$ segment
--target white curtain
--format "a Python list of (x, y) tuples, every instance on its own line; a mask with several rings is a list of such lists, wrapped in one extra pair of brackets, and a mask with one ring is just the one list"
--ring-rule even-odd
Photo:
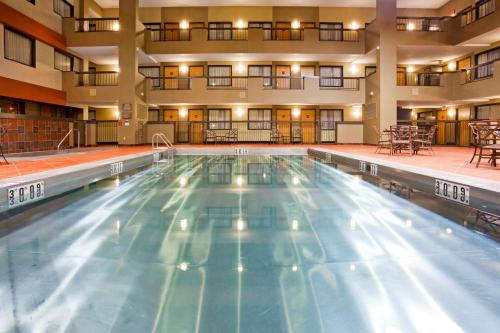
[(325, 87), (341, 87), (342, 85), (342, 67), (340, 66), (322, 66), (324, 67), (320, 67), (320, 86)]

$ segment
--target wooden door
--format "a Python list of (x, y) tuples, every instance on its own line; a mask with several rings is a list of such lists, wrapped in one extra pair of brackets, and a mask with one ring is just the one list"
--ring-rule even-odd
[(178, 111), (179, 110), (164, 110), (163, 115), (164, 113), (164, 117), (163, 118), (165, 122), (176, 122), (179, 120)]
[(203, 77), (204, 75), (204, 66), (198, 65), (194, 66), (190, 66), (189, 69), (189, 77)]
[(441, 111), (437, 111), (437, 128), (436, 139), (436, 143), (440, 145), (446, 144), (446, 125), (445, 121), (447, 120), (447, 111), (445, 110), (439, 110)]
[(405, 86), (406, 84), (406, 69), (402, 67), (398, 67), (397, 70), (397, 85), (400, 86)]
[(282, 65), (280, 66), (276, 66), (276, 88), (281, 89), (290, 89), (290, 80), (291, 70), (290, 66), (286, 65)]
[(290, 40), (291, 38), (291, 23), (289, 22), (277, 22), (275, 26), (276, 40)]
[(193, 110), (189, 110), (188, 120), (189, 120), (191, 128), (190, 130), (191, 136), (190, 142), (194, 144), (199, 144), (203, 143), (203, 110), (201, 109), (191, 109)]
[(277, 109), (276, 111), (277, 119), (276, 117), (278, 129), (280, 136), (284, 136), (290, 139), (291, 133), (291, 110), (289, 109)]
[(167, 41), (178, 41), (179, 39), (179, 23), (165, 23), (164, 26), (165, 30), (164, 31), (164, 39)]
[(301, 122), (302, 136), (302, 142), (305, 143), (310, 144), (315, 143), (315, 137), (316, 139), (315, 132), (315, 116), (316, 110), (312, 109), (302, 109), (301, 112), (301, 118), (302, 124)]
[(178, 66), (165, 66), (164, 69), (164, 74), (165, 80), (164, 85), (165, 89), (178, 89), (179, 87), (178, 77), (179, 75), (179, 70)]

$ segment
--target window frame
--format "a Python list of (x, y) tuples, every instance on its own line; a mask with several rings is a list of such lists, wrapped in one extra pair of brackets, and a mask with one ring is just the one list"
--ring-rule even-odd
[[(212, 108), (207, 110), (208, 130), (231, 130), (232, 128), (232, 109), (230, 108)], [(223, 111), (228, 112), (229, 116), (229, 120), (212, 120), (210, 119), (210, 115), (212, 111)], [(210, 126), (213, 124), (217, 125), (214, 127)]]
[[(247, 130), (271, 130), (272, 128), (272, 108), (248, 108), (247, 113)], [(251, 120), (250, 117), (252, 111), (268, 111), (269, 113), (269, 120), (261, 120), (263, 121), (257, 120)], [(261, 128), (252, 128), (251, 125), (260, 125), (258, 124), (266, 125)]]
[[(208, 65), (207, 68), (207, 86), (210, 87), (232, 87), (232, 80), (233, 74), (232, 65)], [(229, 68), (229, 81), (228, 79), (229, 84), (210, 84), (211, 75), (210, 74), (210, 68), (214, 68), (215, 67), (222, 67)], [(213, 76), (215, 77), (211, 77), (215, 80), (219, 79), (225, 80), (224, 77)]]
[[(319, 68), (319, 87), (322, 88), (340, 88), (344, 86), (343, 78), (344, 80), (343, 71), (343, 66), (335, 65), (320, 65)], [(338, 85), (323, 85), (321, 73), (321, 68), (340, 68), (340, 75), (338, 78), (336, 77), (322, 77), (328, 79), (334, 79), (332, 80), (338, 79), (341, 83)]]
[[(4, 59), (10, 60), (23, 65), (31, 67), (36, 68), (36, 39), (33, 38), (9, 26), (5, 25), (4, 26)], [(31, 64), (27, 64), (22, 62), (15, 59), (8, 58), (6, 54), (7, 47), (7, 43), (6, 34), (7, 31), (21, 36), (29, 40), (31, 44), (31, 54), (30, 58)]]
[[(271, 65), (254, 65), (250, 64), (248, 65), (247, 66), (247, 74), (249, 78), (255, 78), (262, 77), (263, 79), (263, 83), (262, 83), (264, 87), (272, 87), (273, 70), (273, 66)], [(262, 68), (270, 68), (270, 75), (268, 76), (258, 76), (250, 75), (250, 69), (251, 67)], [(266, 85), (266, 82), (270, 83)]]
[[(336, 131), (335, 120), (333, 120), (333, 124), (330, 128), (330, 126), (323, 126), (322, 113), (325, 112), (333, 112), (335, 115), (335, 112), (340, 112), (341, 118), (340, 122), (344, 121), (344, 109), (321, 109), (320, 108), (319, 113), (320, 131)], [(335, 116), (332, 118), (335, 119)]]
[[(54, 49), (54, 69), (58, 70), (62, 72), (71, 72), (75, 71), (74, 64), (75, 66), (74, 56), (68, 53), (55, 48)], [(63, 70), (56, 67), (56, 53), (66, 56), (70, 58), (70, 70), (68, 71)]]

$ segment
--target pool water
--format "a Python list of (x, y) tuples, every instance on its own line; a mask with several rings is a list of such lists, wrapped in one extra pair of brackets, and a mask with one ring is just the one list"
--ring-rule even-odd
[(298, 332), (437, 332), (498, 332), (500, 325), (500, 248), (498, 243), (341, 171), (308, 157), (228, 156), (177, 156), (173, 165), (161, 163), (122, 178), (103, 181), (27, 210), (13, 218), (24, 225), (0, 237), (0, 332)]

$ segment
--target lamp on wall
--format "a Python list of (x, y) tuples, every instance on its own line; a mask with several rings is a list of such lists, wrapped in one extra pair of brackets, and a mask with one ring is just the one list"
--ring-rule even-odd
[(357, 74), (359, 70), (358, 66), (356, 64), (352, 63), (350, 67), (350, 70), (352, 74)]
[(120, 119), (120, 112), (118, 109), (114, 111), (114, 114), (116, 119)]
[(186, 20), (182, 20), (179, 25), (180, 29), (184, 29), (184, 30), (189, 28), (189, 22)]
[(238, 19), (236, 23), (236, 27), (239, 29), (244, 29), (246, 26), (245, 22), (241, 19)]
[(244, 72), (244, 65), (241, 63), (240, 62), (237, 66), (237, 70), (240, 74)]
[(293, 108), (292, 113), (293, 117), (297, 118), (298, 117), (300, 116), (301, 112), (302, 111), (298, 108)]
[(186, 118), (188, 111), (187, 113), (187, 109), (183, 108), (182, 107), (179, 111), (179, 116), (184, 118), (185, 116)]
[(451, 62), (447, 64), (447, 69), (450, 71), (455, 71), (456, 69), (456, 64), (455, 62)]
[(293, 64), (292, 67), (292, 72), (295, 73), (299, 73), (300, 71), (300, 65), (296, 64)]
[(406, 72), (411, 73), (413, 73), (415, 70), (414, 66), (410, 66), (412, 65), (408, 66), (406, 69)]
[(408, 23), (406, 27), (408, 31), (412, 31), (415, 30), (416, 26), (415, 27), (415, 23), (411, 22), (409, 23)]
[(350, 26), (352, 30), (356, 30), (359, 29), (359, 25), (356, 21), (352, 21)]
[(293, 22), (292, 20), (291, 27), (293, 29), (299, 29), (301, 25), (300, 22), (301, 21), (295, 20)]
[(353, 116), (357, 119), (361, 118), (362, 113), (361, 110), (361, 106), (355, 106), (353, 112)]
[(243, 115), (243, 108), (239, 107), (236, 109), (236, 113), (237, 117), (242, 117)]
[(114, 22), (112, 25), (112, 30), (115, 31), (119, 31), (120, 29), (120, 23), (118, 22)]
[(188, 66), (184, 64), (182, 64), (179, 69), (179, 70), (182, 74), (186, 74), (188, 71)]

